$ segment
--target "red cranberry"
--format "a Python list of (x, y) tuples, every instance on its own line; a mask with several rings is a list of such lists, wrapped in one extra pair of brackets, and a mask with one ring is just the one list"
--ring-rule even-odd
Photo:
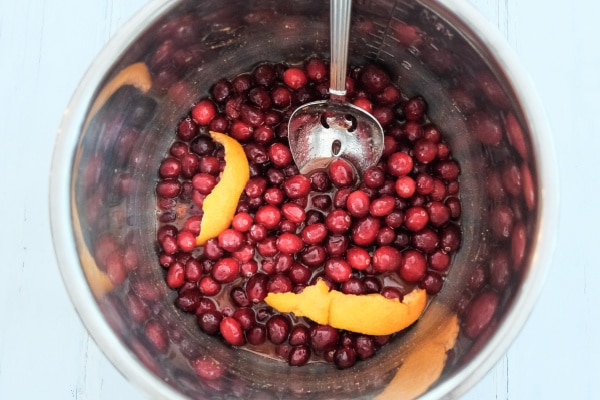
[(365, 171), (363, 175), (363, 182), (370, 188), (376, 189), (382, 186), (385, 180), (385, 171), (381, 167), (377, 166), (372, 166)]
[(330, 232), (337, 234), (341, 234), (345, 232), (350, 228), (352, 221), (351, 217), (346, 211), (337, 209), (328, 214), (325, 220), (325, 224)]
[(334, 349), (338, 341), (339, 337), (339, 331), (335, 328), (328, 325), (315, 325), (310, 328), (310, 344), (311, 348), (320, 353), (329, 350)]
[(301, 238), (295, 234), (291, 233), (283, 233), (277, 238), (276, 243), (277, 249), (281, 252), (287, 254), (294, 254), (300, 251), (304, 246), (304, 244)]
[(325, 264), (324, 269), (326, 276), (330, 278), (333, 282), (343, 282), (347, 281), (350, 277), (352, 273), (352, 269), (350, 265), (344, 260), (340, 258), (332, 258), (327, 260)]
[(375, 270), (380, 273), (394, 272), (398, 270), (401, 264), (402, 259), (402, 255), (399, 250), (393, 247), (389, 246), (383, 246), (376, 249), (373, 254), (372, 264)]
[(429, 221), (429, 215), (425, 209), (421, 207), (412, 207), (407, 209), (405, 213), (405, 224), (406, 228), (414, 232), (420, 231), (426, 226)]
[(307, 284), (312, 274), (309, 268), (299, 263), (294, 263), (290, 268), (288, 274), (291, 282), (296, 285), (302, 285)]
[(375, 240), (378, 232), (380, 228), (380, 222), (379, 218), (368, 216), (357, 221), (352, 228), (352, 241), (357, 245), (362, 246), (366, 246), (372, 244)]
[(370, 337), (365, 335), (357, 335), (354, 341), (354, 347), (357, 355), (362, 361), (371, 357), (375, 354), (376, 349), (374, 340)]
[(367, 216), (369, 212), (370, 206), (370, 198), (365, 192), (361, 190), (357, 190), (350, 193), (347, 198), (346, 203), (346, 207), (348, 211), (351, 215), (355, 217), (360, 218)]
[(208, 99), (203, 99), (195, 105), (191, 112), (192, 117), (194, 121), (199, 125), (207, 125), (214, 117), (216, 113), (216, 107), (212, 101)]
[(372, 216), (377, 217), (383, 217), (391, 213), (395, 206), (395, 200), (393, 196), (385, 195), (373, 200), (369, 207), (369, 212)]
[(443, 251), (438, 249), (428, 255), (428, 260), (430, 267), (434, 270), (439, 271), (443, 271), (447, 269), (450, 263), (450, 257), (447, 253)]
[(331, 163), (328, 168), (329, 177), (334, 185), (339, 188), (351, 186), (354, 182), (355, 178), (353, 166), (347, 161), (343, 159), (339, 158)]
[(227, 257), (220, 259), (216, 261), (211, 271), (211, 275), (217, 282), (222, 283), (228, 283), (233, 281), (239, 274), (239, 265), (238, 261), (233, 258)]
[(460, 246), (461, 238), (461, 232), (459, 227), (453, 224), (449, 224), (442, 229), (439, 233), (439, 241), (441, 249), (447, 252), (453, 252), (457, 251)]
[(389, 173), (397, 177), (406, 175), (412, 171), (413, 167), (413, 159), (407, 154), (403, 152), (396, 152), (391, 155), (388, 159), (387, 164), (387, 169)]
[(246, 341), (241, 327), (239, 322), (235, 318), (231, 317), (226, 317), (221, 320), (220, 325), (220, 332), (223, 337), (225, 341), (234, 346), (239, 346), (244, 345)]
[(351, 267), (357, 270), (364, 270), (368, 268), (371, 264), (371, 257), (368, 251), (361, 247), (353, 247), (347, 250), (346, 258)]
[(344, 235), (337, 235), (333, 234), (335, 235), (330, 235), (325, 238), (323, 244), (328, 255), (335, 257), (337, 256), (341, 257), (346, 251), (349, 245), (349, 240), (348, 236)]
[(156, 187), (156, 192), (159, 196), (167, 198), (174, 198), (178, 196), (181, 190), (181, 186), (180, 182), (174, 179), (164, 179), (159, 181)]
[(198, 283), (198, 287), (201, 293), (206, 296), (213, 296), (219, 293), (221, 289), (221, 284), (217, 281), (211, 276), (203, 276)]
[(308, 79), (306, 75), (302, 69), (293, 67), (286, 70), (283, 75), (283, 80), (286, 85), (295, 90), (299, 89), (304, 86), (308, 83)]
[(327, 228), (324, 224), (320, 223), (308, 225), (302, 230), (301, 235), (302, 239), (305, 243), (310, 245), (319, 243), (326, 237), (328, 232)]
[(407, 250), (403, 252), (400, 266), (399, 273), (402, 278), (408, 282), (416, 282), (423, 278), (425, 274), (427, 266), (426, 260), (423, 254), (418, 251), (414, 250)]
[(262, 224), (266, 228), (270, 230), (276, 228), (281, 220), (281, 213), (280, 209), (274, 206), (270, 205), (265, 205), (257, 210), (254, 218), (255, 224)]
[(318, 171), (310, 174), (311, 189), (318, 192), (323, 192), (327, 191), (331, 189), (331, 182), (328, 175), (325, 171)]
[(179, 160), (173, 157), (166, 157), (161, 163), (159, 169), (159, 173), (162, 178), (177, 178), (181, 172), (181, 164)]
[[(427, 254), (433, 252), (437, 247), (440, 241), (437, 233), (431, 229), (426, 228), (418, 232), (415, 232), (412, 236), (411, 243), (415, 248)], [(449, 252), (451, 250), (443, 250)]]
[(309, 195), (311, 185), (310, 180), (306, 177), (302, 175), (292, 175), (284, 181), (283, 186), (284, 193), (291, 199), (296, 199), (305, 197)]

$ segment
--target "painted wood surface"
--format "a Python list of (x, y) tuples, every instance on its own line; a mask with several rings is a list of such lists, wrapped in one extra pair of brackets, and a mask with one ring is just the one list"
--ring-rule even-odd
[[(115, 1), (111, 0), (0, 0), (0, 214), (3, 222), (0, 234), (0, 399), (144, 399), (144, 395), (126, 381), (108, 361), (89, 337), (79, 320), (64, 289), (55, 261), (49, 227), (48, 178), (54, 139), (65, 105), (94, 57), (106, 42), (146, 1), (142, 0)], [(561, 189), (561, 209), (558, 245), (544, 291), (532, 316), (508, 352), (488, 374), (462, 398), (470, 400), (493, 399), (600, 399), (600, 266), (598, 261), (600, 214), (597, 210), (600, 193), (598, 176), (600, 147), (600, 39), (597, 29), (600, 3), (589, 0), (558, 1), (554, 0), (470, 0), (472, 4), (501, 32), (531, 75), (546, 108), (556, 145)]]

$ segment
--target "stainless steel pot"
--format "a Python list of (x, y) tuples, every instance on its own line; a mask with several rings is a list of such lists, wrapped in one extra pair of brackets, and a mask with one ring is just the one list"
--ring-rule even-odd
[[(373, 398), (390, 383), (406, 353), (437, 327), (441, 308), (455, 312), (464, 324), (482, 292), (493, 292), (498, 304), (477, 338), (460, 337), (440, 379), (422, 396), (427, 399), (458, 397), (487, 372), (506, 350), (524, 324), (540, 292), (553, 247), (557, 216), (557, 176), (551, 136), (535, 92), (511, 51), (466, 2), (458, 0), (358, 0), (354, 3), (349, 62), (356, 65), (369, 61), (384, 65), (407, 95), (421, 94), (430, 102), (429, 115), (443, 130), (462, 169), (461, 186), (463, 241), (443, 290), (413, 330), (419, 334), (407, 334), (390, 344), (374, 358), (342, 371), (318, 363), (299, 368), (226, 346), (214, 338), (198, 334), (194, 319), (173, 306), (174, 294), (166, 288), (155, 254), (156, 224), (154, 190), (157, 166), (170, 144), (176, 123), (219, 77), (231, 78), (263, 61), (301, 61), (314, 54), (328, 59), (328, 2), (319, 1), (232, 0), (228, 1), (152, 1), (113, 38), (90, 68), (68, 106), (58, 136), (52, 167), (50, 199), (53, 239), (64, 283), (84, 324), (111, 361), (131, 381), (155, 398), (205, 398), (243, 396)], [(474, 293), (467, 286), (477, 268), (490, 274), (498, 256), (510, 263), (510, 284), (500, 289), (490, 283)], [(134, 265), (120, 285), (109, 284), (97, 269), (109, 251), (121, 251)], [(157, 351), (147, 340), (143, 327), (150, 318), (168, 327), (170, 343), (166, 352)], [(194, 373), (189, 361), (203, 356), (227, 371), (223, 379), (203, 380)], [(125, 86), (118, 89), (109, 84), (125, 67), (142, 62), (149, 68), (150, 86), (139, 80), (119, 76)], [(510, 225), (498, 224), (499, 212), (513, 216)]]

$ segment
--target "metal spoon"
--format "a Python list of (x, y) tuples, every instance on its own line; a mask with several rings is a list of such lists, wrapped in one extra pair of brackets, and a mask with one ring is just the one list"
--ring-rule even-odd
[(348, 52), (348, 42), (351, 12), (351, 0), (331, 0), (330, 9), (331, 33), (330, 32), (331, 48), (330, 81), (330, 99), (308, 103), (296, 109), (289, 119), (288, 128), (289, 145), (295, 162), (302, 174), (308, 174), (312, 171), (325, 168), (335, 159), (341, 157), (350, 162), (361, 175), (369, 167), (376, 164), (380, 158), (383, 150), (383, 130), (380, 124), (372, 115), (360, 108), (346, 102), (346, 76)]

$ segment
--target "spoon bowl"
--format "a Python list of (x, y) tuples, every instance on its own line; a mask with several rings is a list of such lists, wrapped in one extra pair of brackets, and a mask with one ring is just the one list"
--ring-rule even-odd
[(308, 103), (295, 110), (290, 117), (288, 124), (288, 136), (290, 149), (294, 160), (301, 173), (307, 175), (313, 171), (326, 168), (336, 158), (343, 158), (350, 162), (360, 174), (378, 162), (383, 152), (383, 130), (376, 118), (366, 111), (345, 101), (346, 90), (345, 86), (347, 65), (348, 41), (351, 13), (351, 0), (331, 0), (330, 12), (331, 30), (330, 99)]

